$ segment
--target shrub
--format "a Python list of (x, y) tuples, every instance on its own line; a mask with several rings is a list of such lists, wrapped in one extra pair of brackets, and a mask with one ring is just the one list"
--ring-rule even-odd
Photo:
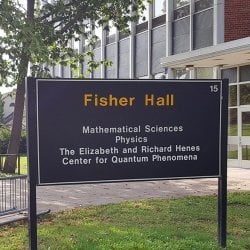
[[(0, 154), (6, 154), (7, 152), (11, 132), (9, 128), (3, 125), (0, 125)], [(20, 154), (26, 154), (27, 150), (26, 141), (26, 134), (24, 130), (23, 130), (21, 135), (19, 151)]]

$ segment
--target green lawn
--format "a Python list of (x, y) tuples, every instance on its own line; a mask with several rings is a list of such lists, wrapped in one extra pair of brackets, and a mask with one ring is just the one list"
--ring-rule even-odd
[(243, 124), (243, 130), (242, 135), (245, 136), (250, 136), (250, 124)]
[(20, 159), (20, 174), (27, 174), (27, 156), (21, 156)]
[[(229, 125), (228, 128), (228, 136), (237, 136), (238, 134), (238, 129), (237, 125)], [(243, 124), (242, 131), (242, 136), (250, 136), (250, 124)]]
[[(113, 249), (128, 250), (141, 249), (152, 250), (156, 249), (161, 250), (165, 249), (176, 250), (202, 250), (219, 249), (217, 242), (217, 196), (206, 196), (204, 197), (192, 197), (177, 199), (162, 199), (135, 201), (125, 202), (118, 204), (104, 205), (78, 209), (52, 214), (45, 217), (39, 222), (38, 229), (38, 240), (39, 244), (38, 249), (45, 250), (108, 250)], [(228, 203), (228, 249), (240, 250), (246, 249), (250, 249), (250, 192), (229, 194)], [(9, 226), (0, 227), (0, 250), (19, 250), (27, 249), (27, 225), (22, 223)]]
[[(247, 147), (245, 146), (242, 151), (242, 159), (245, 160), (250, 160), (250, 146)], [(238, 159), (238, 151), (236, 150), (230, 150), (232, 151), (228, 151), (228, 159)]]

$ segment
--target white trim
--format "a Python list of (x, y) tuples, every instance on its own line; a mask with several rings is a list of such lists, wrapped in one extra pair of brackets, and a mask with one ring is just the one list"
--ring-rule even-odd
[(190, 12), (190, 16), (189, 14), (190, 18), (189, 31), (190, 38), (189, 39), (189, 50), (192, 51), (194, 47), (194, 0), (190, 0), (190, 7), (189, 5), (190, 10), (189, 10)]
[[(234, 53), (243, 52), (249, 50), (250, 50), (250, 37), (240, 39), (220, 44), (199, 49), (187, 52), (174, 55), (163, 58), (161, 58), (161, 66), (164, 67), (176, 67), (176, 68), (180, 67), (180, 65), (194, 64), (194, 62), (198, 63), (199, 61), (229, 54)], [(217, 66), (221, 62), (219, 61), (215, 61), (213, 66)], [(237, 63), (237, 61), (234, 62)]]
[(135, 40), (136, 26), (134, 22), (131, 22), (130, 26), (131, 34), (129, 37), (130, 41), (129, 40), (130, 45), (129, 43), (130, 48), (129, 55), (129, 78), (133, 79), (135, 76)]

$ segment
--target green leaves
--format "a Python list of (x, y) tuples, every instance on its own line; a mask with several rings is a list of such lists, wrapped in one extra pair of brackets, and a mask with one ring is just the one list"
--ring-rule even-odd
[[(140, 0), (134, 1), (112, 0), (72, 0), (66, 1), (60, 0), (56, 0), (51, 3), (44, 1), (43, 2), (37, 1), (34, 12), (36, 16), (27, 18), (26, 10), (16, 1), (10, 0), (2, 0), (0, 3), (0, 80), (1, 84), (15, 84), (21, 81), (27, 74), (27, 63), (23, 63), (24, 61), (29, 62), (33, 65), (30, 70), (32, 76), (50, 76), (49, 71), (50, 66), (59, 64), (70, 67), (74, 71), (79, 71), (75, 76), (80, 75), (81, 69), (81, 65), (85, 62), (88, 67), (87, 71), (92, 72), (102, 64), (106, 66), (110, 66), (111, 62), (100, 61), (98, 62), (94, 61), (94, 55), (93, 51), (98, 37), (93, 34), (92, 29), (96, 26), (110, 28), (107, 24), (111, 24), (122, 31), (128, 31), (128, 25), (130, 21), (134, 21), (138, 19), (138, 15), (145, 10), (144, 1)], [(72, 42), (79, 43), (79, 51), (72, 47)], [(81, 53), (82, 49), (85, 45), (85, 51)]]

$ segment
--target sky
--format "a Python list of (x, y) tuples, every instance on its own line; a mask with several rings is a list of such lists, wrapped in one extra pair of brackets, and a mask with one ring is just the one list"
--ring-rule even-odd
[(11, 92), (12, 91), (14, 87), (7, 87), (9, 88), (1, 86), (0, 89), (0, 93), (4, 94), (5, 93)]

